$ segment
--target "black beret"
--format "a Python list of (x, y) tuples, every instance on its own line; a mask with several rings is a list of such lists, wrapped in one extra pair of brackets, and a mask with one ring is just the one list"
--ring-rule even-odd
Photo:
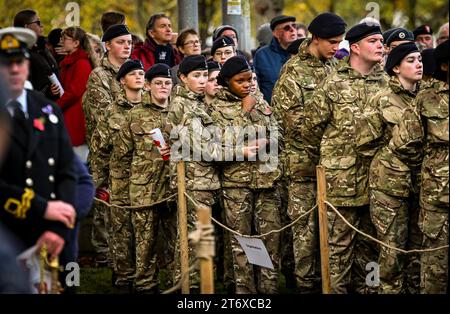
[(145, 74), (145, 79), (150, 83), (152, 79), (156, 77), (171, 78), (172, 78), (172, 71), (170, 67), (166, 64), (161, 63), (157, 63), (155, 64), (149, 68)]
[(306, 38), (301, 38), (294, 41), (287, 47), (286, 51), (291, 54), (294, 55), (298, 53), (299, 49), (299, 48), (302, 43)]
[(227, 60), (224, 64), (218, 76), (217, 75), (217, 80), (218, 84), (223, 86), (227, 86), (227, 80), (235, 75), (240, 73), (243, 72), (252, 71), (251, 67), (248, 61), (244, 58), (240, 56), (234, 56)]
[(211, 55), (215, 55), (214, 54), (217, 49), (229, 46), (235, 46), (233, 39), (227, 36), (221, 36), (214, 41), (211, 50)]
[(430, 26), (426, 25), (422, 25), (413, 30), (414, 38), (416, 39), (418, 35), (432, 35), (433, 33), (433, 31)]
[(436, 62), (436, 64), (440, 65), (442, 63), (449, 63), (449, 40), (446, 40), (436, 47), (434, 51), (434, 55)]
[(381, 29), (379, 25), (373, 24), (359, 23), (361, 24), (357, 24), (350, 29), (347, 33), (345, 39), (348, 40), (348, 41), (350, 45), (361, 40), (362, 39), (375, 34), (379, 34), (382, 35)]
[(385, 71), (390, 75), (392, 75), (392, 74), (391, 70), (396, 66), (400, 64), (403, 59), (409, 54), (415, 52), (419, 52), (419, 50), (415, 43), (411, 42), (412, 43), (404, 43), (400, 45), (395, 47), (389, 54), (386, 63), (385, 67)]
[(423, 67), (423, 74), (426, 75), (432, 75), (435, 71), (436, 67), (436, 63), (434, 55), (434, 48), (428, 48), (430, 49), (425, 49), (421, 51)]
[(313, 19), (309, 25), (308, 29), (312, 34), (321, 38), (329, 38), (341, 35), (345, 33), (345, 29), (347, 25), (343, 19), (339, 16), (333, 13), (327, 12), (320, 14)]
[(398, 28), (394, 30), (387, 39), (385, 43), (388, 47), (389, 47), (392, 42), (399, 41), (414, 41), (414, 34), (409, 31), (403, 28)]
[(198, 70), (207, 70), (208, 68), (207, 61), (206, 63), (206, 58), (202, 55), (189, 55), (191, 56), (186, 56), (181, 62), (179, 66), (178, 74), (180, 75), (181, 74), (188, 75), (190, 72)]
[(139, 60), (128, 60), (120, 67), (118, 72), (116, 76), (117, 81), (120, 81), (120, 79), (130, 72), (134, 70), (139, 69), (144, 70), (144, 68), (142, 62)]
[(282, 23), (289, 22), (295, 22), (296, 20), (297, 19), (293, 16), (280, 15), (273, 18), (270, 23), (270, 27), (272, 31), (276, 28), (276, 26)]
[(221, 36), (222, 33), (226, 30), (231, 30), (235, 32), (237, 40), (238, 38), (238, 33), (236, 29), (233, 26), (229, 25), (222, 25), (218, 27), (213, 31), (213, 33), (212, 40), (214, 41)]
[(210, 72), (214, 71), (222, 69), (221, 68), (221, 64), (215, 61), (212, 60), (207, 62), (208, 70)]
[(102, 40), (102, 42), (106, 42), (111, 40), (120, 36), (127, 35), (131, 34), (128, 29), (126, 25), (120, 24), (116, 24), (118, 25), (113, 25), (108, 28), (103, 35)]
[(392, 28), (390, 29), (389, 29), (383, 32), (382, 34), (383, 38), (383, 42), (386, 43), (387, 41), (387, 40), (392, 33), (393, 32), (399, 28)]
[(57, 46), (60, 44), (62, 29), (60, 28), (55, 28), (49, 32), (47, 38), (49, 43), (53, 46)]

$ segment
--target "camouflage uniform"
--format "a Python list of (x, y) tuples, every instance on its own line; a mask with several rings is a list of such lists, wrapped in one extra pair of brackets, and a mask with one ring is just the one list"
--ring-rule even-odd
[[(299, 125), (303, 124), (304, 114), (304, 103), (310, 99), (315, 88), (331, 71), (337, 60), (332, 59), (324, 63), (309, 53), (308, 49), (312, 39), (306, 39), (299, 48), (299, 53), (287, 62), (275, 86), (272, 98), (272, 107), (283, 127), (285, 147), (283, 151), (284, 167), (284, 175), (287, 179), (288, 189), (288, 204), (287, 213), (292, 221), (313, 207), (316, 202), (316, 189), (315, 166), (309, 158), (299, 135)], [(316, 211), (303, 218), (292, 227), (294, 253), (296, 264), (295, 273), (298, 287), (301, 292), (313, 292), (320, 288), (320, 268), (318, 252), (318, 233)]]
[[(212, 124), (212, 120), (210, 116), (210, 112), (207, 106), (203, 101), (203, 96), (194, 93), (188, 90), (184, 86), (176, 85), (173, 93), (173, 97), (171, 100), (167, 120), (170, 131), (170, 138), (172, 145), (171, 160), (174, 160), (174, 151), (178, 152), (176, 145), (190, 147), (187, 151), (182, 152), (185, 161), (185, 168), (186, 192), (198, 203), (210, 208), (219, 202), (219, 198), (220, 184), (218, 172), (213, 163), (202, 160), (203, 157), (194, 162), (193, 153), (194, 143), (203, 143), (202, 133), (204, 128)], [(196, 205), (187, 199), (188, 223), (188, 232), (192, 232), (196, 229), (197, 215)], [(199, 275), (198, 268), (190, 274), (190, 286), (195, 289), (199, 288)], [(189, 246), (189, 255), (190, 265), (194, 262), (196, 255), (194, 248)], [(173, 173), (172, 187), (175, 187), (176, 177), (176, 162), (172, 162), (171, 169)], [(181, 277), (180, 266), (175, 273), (175, 280), (178, 281)], [(180, 265), (180, 254), (175, 254), (175, 261), (176, 265)], [(176, 251), (179, 251), (179, 241), (176, 242), (177, 247)], [(199, 123), (193, 123), (194, 119)]]
[[(370, 209), (371, 219), (377, 231), (377, 238), (381, 241), (392, 246), (405, 249), (420, 249), (421, 241), (420, 232), (417, 226), (417, 222), (419, 210), (418, 195), (418, 169), (411, 169), (392, 154), (387, 145), (392, 137), (392, 130), (399, 124), (406, 108), (411, 107), (416, 94), (403, 88), (398, 78), (394, 75), (389, 82), (389, 86), (378, 92), (371, 101), (371, 107), (378, 108), (381, 128), (379, 130), (379, 134), (382, 141), (382, 147), (374, 157), (370, 166), (369, 175), (370, 199)], [(411, 293), (418, 293), (419, 277), (418, 255), (414, 254), (408, 255), (400, 254), (396, 251), (390, 250), (382, 246), (380, 252), (378, 263), (380, 267), (380, 293), (405, 293), (409, 287)], [(413, 273), (406, 272), (409, 267)]]
[[(111, 180), (124, 181), (120, 184), (129, 194), (129, 201), (132, 206), (147, 205), (160, 201), (169, 196), (169, 161), (164, 161), (153, 141), (150, 131), (159, 127), (168, 141), (168, 134), (164, 132), (167, 109), (143, 100), (143, 102), (130, 110), (126, 118), (126, 122), (119, 131), (116, 142), (114, 143), (111, 164), (116, 163), (121, 166), (120, 169), (129, 169), (129, 171), (122, 171), (117, 173), (118, 178), (112, 176)], [(122, 224), (114, 224), (114, 233), (121, 245), (117, 253), (117, 269), (129, 270), (133, 276), (136, 292), (151, 292), (156, 290), (158, 284), (157, 277), (157, 263), (156, 244), (160, 215), (160, 211), (168, 211), (167, 203), (163, 203), (150, 208), (125, 210), (118, 209), (118, 217)]]
[[(312, 162), (317, 163), (320, 155), (320, 164), (324, 166), (327, 183), (327, 198), (343, 215), (351, 224), (369, 234), (375, 232), (369, 218), (369, 212), (368, 171), (370, 163), (378, 147), (373, 143), (374, 133), (377, 127), (372, 120), (377, 116), (377, 109), (370, 107), (369, 101), (378, 90), (386, 85), (388, 80), (387, 76), (378, 64), (369, 75), (363, 75), (351, 68), (349, 64), (344, 60), (337, 66), (335, 71), (319, 84), (309, 101), (305, 102), (304, 123), (300, 125), (300, 137)], [(364, 269), (357, 269), (363, 267), (369, 262), (377, 260), (378, 256), (374, 242), (364, 245), (366, 239), (358, 235), (349, 227), (330, 209), (328, 213), (329, 231), (331, 287), (334, 293), (346, 293), (351, 280), (357, 292), (366, 292)], [(355, 278), (351, 278), (353, 272)]]
[[(107, 106), (112, 103), (121, 90), (121, 87), (115, 78), (119, 68), (110, 63), (106, 55), (101, 61), (100, 66), (96, 67), (91, 73), (87, 84), (87, 88), (82, 101), (83, 110), (86, 118), (86, 139), (89, 150), (88, 161), (91, 173), (96, 187), (107, 186), (107, 178), (108, 172), (103, 171), (107, 166), (109, 162), (109, 158), (105, 160), (96, 157), (100, 141), (99, 135), (96, 131), (99, 120)], [(91, 238), (92, 243), (98, 255), (107, 257), (112, 267), (112, 258), (108, 242), (109, 224), (109, 208), (99, 203), (95, 203), (93, 209), (93, 222)]]
[[(421, 170), (419, 227), (423, 234), (422, 248), (433, 248), (448, 245), (449, 180), (449, 100), (448, 96), (449, 88), (447, 83), (433, 80), (427, 87), (421, 90), (414, 101), (414, 108), (417, 108), (418, 113), (411, 110), (405, 113), (405, 117), (399, 125), (398, 132), (394, 132), (393, 137), (388, 146), (400, 160), (411, 166), (420, 164), (422, 148), (424, 152)], [(448, 248), (432, 252), (421, 253), (421, 281), (420, 285), (421, 293), (446, 293), (448, 281)]]
[[(122, 93), (118, 94), (115, 101), (106, 107), (104, 113), (99, 116), (97, 126), (95, 132), (98, 136), (99, 140), (96, 154), (96, 158), (110, 162), (98, 171), (107, 173), (101, 177), (107, 177), (108, 186), (110, 193), (110, 203), (116, 205), (125, 206), (130, 205), (129, 194), (129, 166), (119, 161), (114, 153), (119, 141), (119, 132), (123, 129), (126, 124), (127, 114), (135, 104), (129, 102), (126, 97), (124, 90)], [(123, 252), (129, 246), (123, 244), (124, 239), (129, 239), (129, 212), (120, 208), (115, 207), (111, 207), (109, 211), (110, 215), (109, 220), (111, 230), (109, 236), (109, 242), (113, 259), (114, 270), (117, 277), (114, 283), (118, 286), (123, 286), (131, 283), (134, 275), (134, 270), (132, 266), (132, 259)]]
[[(226, 161), (221, 164), (221, 176), (224, 207), (227, 226), (243, 234), (251, 234), (253, 228), (258, 235), (280, 227), (280, 219), (279, 214), (280, 200), (276, 182), (281, 178), (281, 171), (278, 163), (273, 164), (262, 161)], [(278, 125), (267, 103), (257, 96), (257, 103), (251, 113), (242, 113), (242, 99), (232, 94), (229, 89), (225, 88), (219, 91), (212, 103), (213, 109), (212, 117), (216, 125), (220, 126), (226, 137), (232, 138), (233, 143), (231, 148), (239, 150), (241, 145), (233, 134), (225, 135), (233, 130), (229, 127), (241, 127), (252, 126), (261, 129), (266, 126), (270, 131), (270, 139), (278, 146)], [(263, 239), (274, 266), (274, 270), (266, 268), (257, 269), (257, 287), (255, 283), (253, 266), (249, 264), (243, 250), (235, 237), (231, 236), (231, 246), (233, 255), (234, 271), (234, 277), (236, 285), (236, 293), (274, 293), (278, 292), (279, 246), (280, 237), (278, 232)]]

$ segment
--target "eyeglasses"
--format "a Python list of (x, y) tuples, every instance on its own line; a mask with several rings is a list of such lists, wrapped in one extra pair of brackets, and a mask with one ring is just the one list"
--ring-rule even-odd
[(214, 56), (221, 57), (224, 55), (226, 57), (232, 56), (231, 55), (235, 52), (232, 50), (226, 50), (222, 52), (218, 51), (217, 50), (214, 54)]
[(281, 28), (282, 30), (287, 32), (291, 30), (295, 30), (294, 31), (296, 30), (296, 25), (294, 24), (288, 24)]
[(172, 86), (172, 81), (168, 81), (164, 82), (160, 81), (158, 81), (150, 83), (153, 84), (157, 86), (158, 87), (164, 87), (162, 86), (168, 87)]
[(202, 41), (198, 40), (191, 40), (189, 41), (188, 41), (183, 44), (184, 46), (187, 45), (201, 45), (202, 43)]
[(35, 20), (37, 21), (34, 21), (26, 24), (28, 25), (36, 23), (38, 26), (42, 26), (41, 21), (39, 20)]
[(62, 38), (63, 42), (65, 40), (72, 40), (72, 41), (75, 39), (69, 36), (64, 34), (61, 38)]

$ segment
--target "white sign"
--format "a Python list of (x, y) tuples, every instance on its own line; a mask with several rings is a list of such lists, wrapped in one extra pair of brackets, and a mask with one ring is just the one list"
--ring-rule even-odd
[(247, 257), (249, 262), (256, 265), (272, 269), (274, 269), (272, 262), (265, 246), (261, 239), (251, 238), (247, 238), (235, 235), (236, 238), (243, 249)]
[(227, 3), (227, 14), (230, 15), (242, 15), (241, 1), (239, 0), (229, 0)]

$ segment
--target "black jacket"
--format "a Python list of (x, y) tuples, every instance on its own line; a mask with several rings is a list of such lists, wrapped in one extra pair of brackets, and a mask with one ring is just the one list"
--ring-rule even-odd
[(30, 51), (30, 72), (29, 79), (33, 86), (33, 89), (40, 92), (47, 97), (51, 99), (56, 99), (59, 97), (52, 95), (50, 88), (51, 83), (48, 77), (54, 72), (60, 80), (59, 73), (59, 67), (51, 52), (47, 49), (46, 44), (45, 38), (41, 36), (38, 38), (38, 42), (34, 45)]
[(73, 151), (60, 109), (56, 105), (37, 92), (27, 90), (28, 114), (28, 119), (12, 118), (12, 123), (10, 144), (4, 160), (0, 168), (0, 220), (28, 245), (33, 245), (40, 235), (47, 230), (53, 231), (66, 239), (69, 231), (61, 222), (50, 222), (43, 218), (47, 205), (47, 200), (61, 200), (73, 205), (76, 180), (73, 165)]

